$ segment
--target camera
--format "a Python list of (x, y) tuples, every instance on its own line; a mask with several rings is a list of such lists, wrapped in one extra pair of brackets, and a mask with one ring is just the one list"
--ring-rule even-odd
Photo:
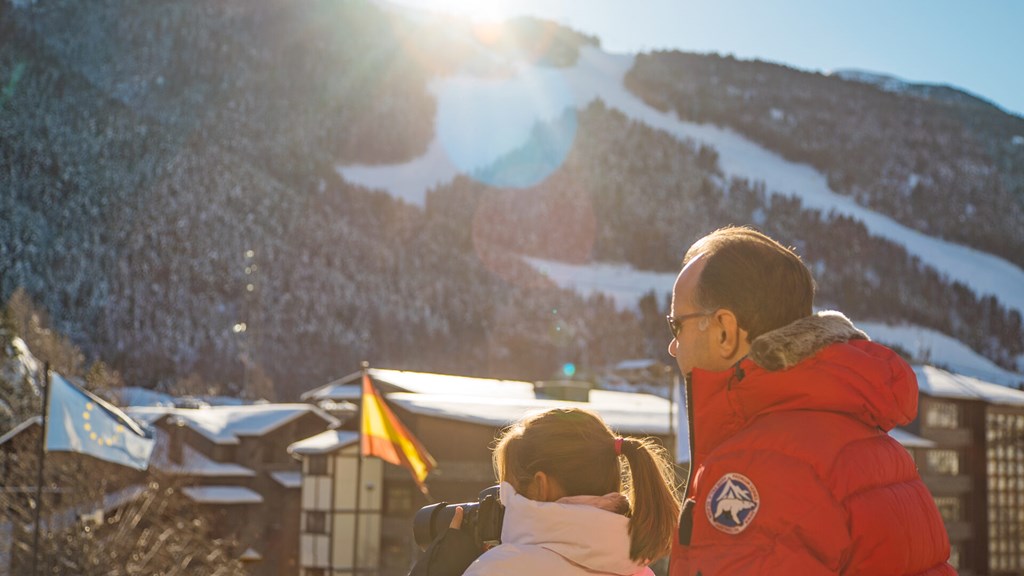
[(425, 549), (435, 538), (449, 527), (457, 507), (462, 507), (464, 512), (461, 530), (468, 530), (473, 536), (477, 546), (481, 549), (499, 544), (505, 507), (500, 503), (499, 486), (495, 485), (481, 491), (476, 502), (449, 504), (443, 501), (423, 507), (415, 515), (413, 521), (414, 540), (421, 549)]

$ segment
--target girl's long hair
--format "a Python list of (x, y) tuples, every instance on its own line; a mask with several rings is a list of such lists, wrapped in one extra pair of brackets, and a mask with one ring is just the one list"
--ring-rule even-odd
[(595, 414), (587, 410), (572, 408), (551, 410), (527, 417), (506, 429), (499, 438), (493, 453), (494, 471), (500, 480), (510, 482), (520, 493), (525, 490), (536, 472), (542, 471), (557, 481), (569, 496), (582, 495), (602, 495), (612, 492), (624, 492), (630, 502), (629, 525), (631, 560), (648, 563), (668, 553), (678, 520), (679, 502), (676, 491), (676, 476), (665, 449), (650, 439), (624, 438), (621, 447), (621, 457), (615, 454), (616, 434)]

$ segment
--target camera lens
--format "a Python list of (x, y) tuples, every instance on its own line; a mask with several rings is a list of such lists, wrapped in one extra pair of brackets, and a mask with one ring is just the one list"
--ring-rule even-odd
[(464, 511), (462, 526), (468, 528), (472, 528), (480, 503), (472, 502), (453, 504), (448, 504), (444, 501), (436, 504), (425, 506), (416, 513), (413, 522), (414, 537), (417, 544), (421, 549), (425, 549), (434, 539), (450, 526), (457, 507), (462, 507)]
[(453, 504), (442, 502), (422, 507), (413, 517), (413, 529), (415, 542), (421, 549), (425, 549), (449, 527), (458, 507), (463, 508), (464, 514), (460, 529), (468, 531), (473, 537), (479, 547), (499, 545), (504, 515), (504, 508), (500, 501), (500, 488), (496, 485), (485, 489), (479, 493), (478, 501)]

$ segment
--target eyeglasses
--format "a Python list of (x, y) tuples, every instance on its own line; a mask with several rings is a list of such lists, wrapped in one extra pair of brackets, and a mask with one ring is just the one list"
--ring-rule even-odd
[(682, 329), (684, 323), (688, 320), (703, 317), (707, 317), (713, 314), (710, 312), (696, 312), (698, 313), (693, 313), (676, 316), (667, 315), (666, 319), (672, 333), (673, 338), (677, 338), (679, 333)]

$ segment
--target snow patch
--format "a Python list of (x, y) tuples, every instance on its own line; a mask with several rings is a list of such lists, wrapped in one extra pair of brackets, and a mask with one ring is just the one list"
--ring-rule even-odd
[(912, 191), (915, 187), (916, 188), (921, 179), (920, 175), (915, 173), (911, 173), (907, 179), (907, 189)]
[[(912, 325), (890, 325), (874, 322), (856, 322), (858, 326), (880, 343), (898, 346), (914, 356), (916, 361), (945, 367), (956, 372), (1005, 386), (1015, 387), (1024, 381), (1024, 373), (1015, 372), (1002, 368), (954, 338), (934, 330)], [(652, 290), (660, 299), (670, 293), (677, 274), (639, 271), (628, 265), (606, 263), (576, 265), (525, 257), (526, 262), (545, 275), (562, 288), (572, 289), (585, 296), (600, 292), (610, 296), (621, 309), (635, 309), (640, 298)], [(1023, 354), (1017, 363), (1024, 362)]]
[(639, 300), (646, 294), (653, 291), (660, 302), (663, 295), (671, 292), (677, 273), (669, 273), (640, 271), (627, 264), (595, 263), (579, 265), (535, 258), (523, 258), (527, 263), (544, 274), (560, 287), (573, 290), (585, 297), (600, 293), (612, 298), (618, 308), (636, 310)]
[(1024, 374), (1010, 371), (1002, 368), (954, 338), (935, 330), (909, 324), (893, 325), (871, 322), (856, 322), (857, 326), (866, 332), (874, 340), (887, 345), (896, 345), (911, 354), (916, 362), (942, 367), (957, 373), (1004, 386), (1016, 387), (1024, 382)]
[(908, 82), (892, 76), (868, 71), (852, 69), (844, 69), (830, 72), (829, 76), (835, 76), (842, 79), (876, 86), (881, 89), (888, 92), (902, 92), (907, 90), (911, 86)]

